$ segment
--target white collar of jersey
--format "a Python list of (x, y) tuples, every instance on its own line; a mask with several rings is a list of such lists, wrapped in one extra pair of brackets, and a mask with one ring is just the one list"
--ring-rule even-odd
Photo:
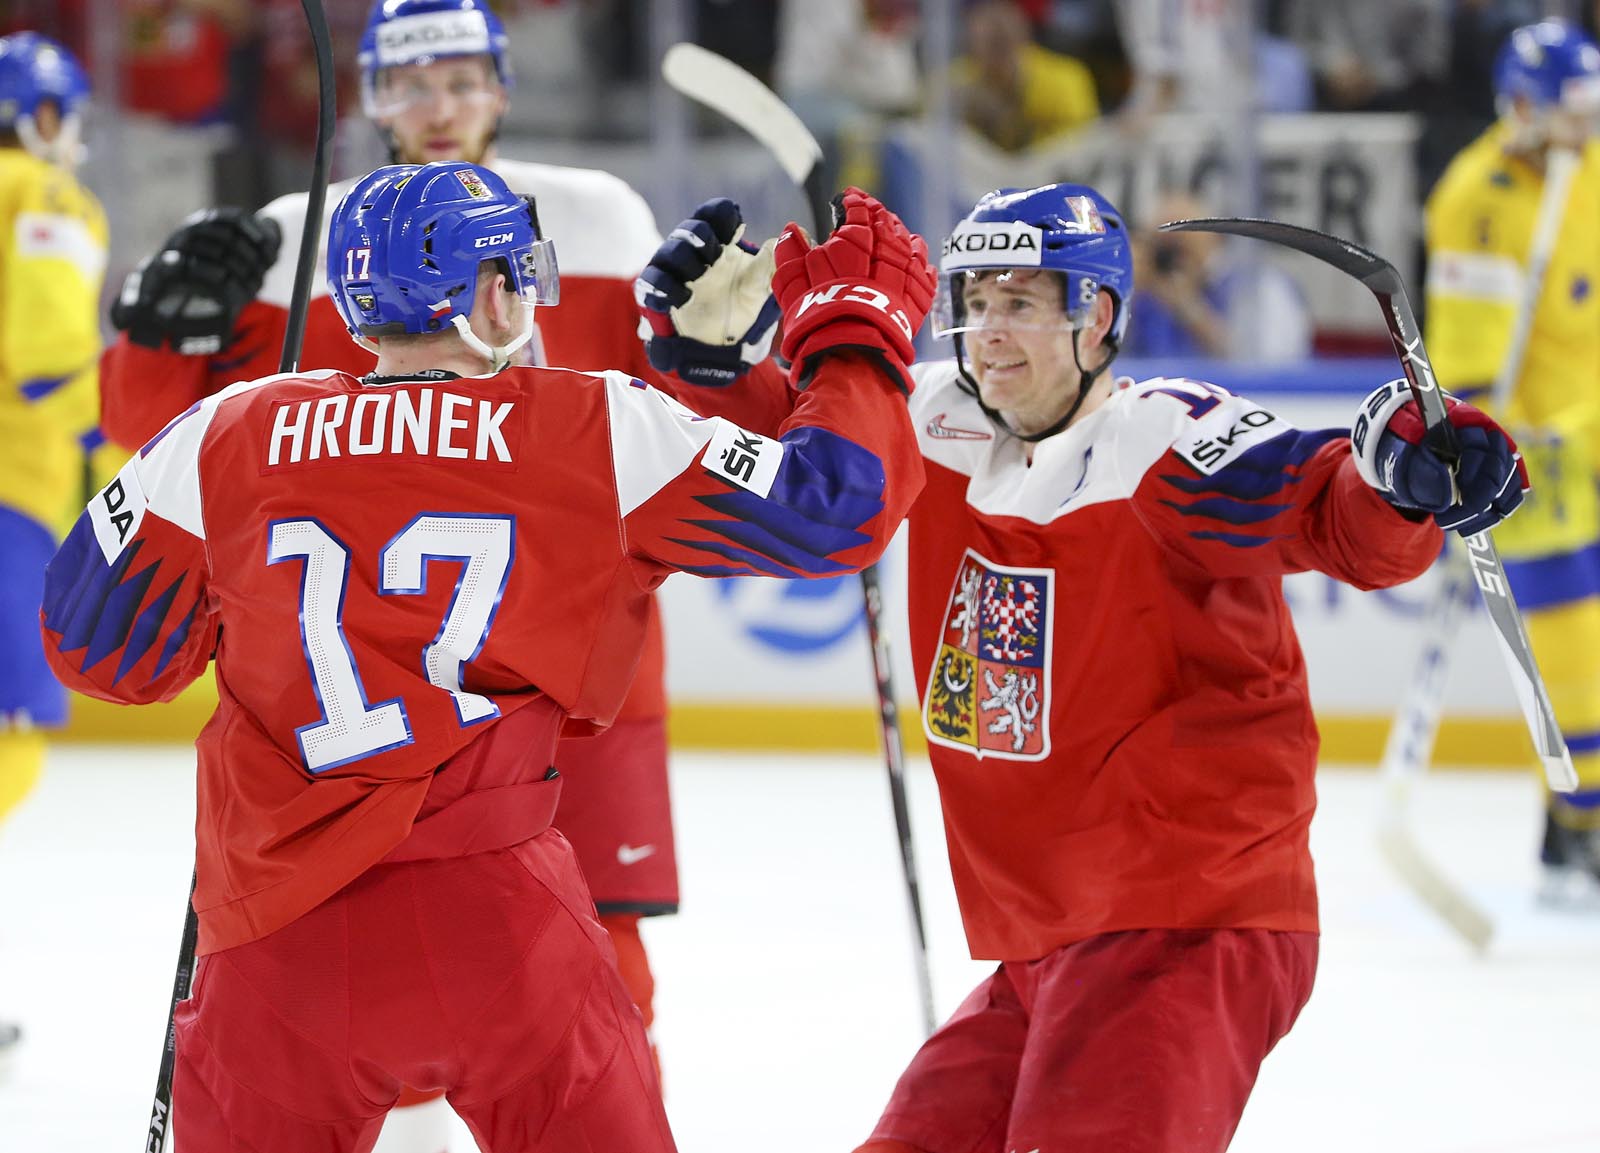
[[(1038, 442), (1030, 463), (1024, 443), (994, 429), (973, 399), (958, 387), (954, 360), (917, 367), (917, 392), (912, 393), (912, 412), (923, 457), (967, 478), (966, 504), (985, 517), (1018, 517), (1042, 526), (1088, 505), (1127, 499), (1174, 437), (1164, 422), (1130, 407), (1145, 387), (1118, 376), (1117, 389), (1099, 408), (1052, 437)], [(994, 431), (988, 440), (942, 437), (927, 430), (933, 420), (962, 429)]]

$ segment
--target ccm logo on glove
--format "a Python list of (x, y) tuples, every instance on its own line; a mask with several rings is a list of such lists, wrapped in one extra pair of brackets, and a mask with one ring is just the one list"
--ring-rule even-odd
[(891, 300), (888, 295), (868, 285), (847, 286), (843, 284), (836, 284), (817, 292), (806, 292), (793, 313), (797, 319), (815, 306), (836, 303), (850, 303), (863, 304), (882, 312), (902, 331), (908, 341), (914, 338), (914, 329), (902, 308), (891, 309)]

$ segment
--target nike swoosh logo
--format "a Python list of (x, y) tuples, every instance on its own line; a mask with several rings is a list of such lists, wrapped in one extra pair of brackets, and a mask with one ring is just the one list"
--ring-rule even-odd
[(617, 848), (617, 856), (618, 862), (625, 866), (630, 866), (656, 853), (656, 846), (652, 844), (633, 846), (624, 843)]
[(929, 436), (940, 439), (976, 440), (992, 440), (992, 433), (950, 426), (944, 423), (946, 414), (939, 412), (924, 428)]

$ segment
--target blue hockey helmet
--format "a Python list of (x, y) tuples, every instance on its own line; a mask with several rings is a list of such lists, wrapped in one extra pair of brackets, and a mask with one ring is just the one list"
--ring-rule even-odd
[[(56, 162), (76, 162), (82, 110), (91, 88), (85, 71), (66, 48), (44, 36), (31, 32), (20, 32), (0, 38), (0, 130), (13, 131), (30, 152)], [(35, 117), (41, 104), (53, 101), (61, 118), (61, 126), (55, 138), (47, 143), (38, 134)]]
[(427, 63), (451, 57), (488, 55), (502, 86), (509, 89), (514, 81), (509, 52), (509, 39), (501, 21), (485, 0), (376, 0), (361, 38), (358, 52), (363, 108), (372, 117), (390, 114), (378, 98), (378, 75), (385, 67)]
[(964, 286), (984, 271), (1033, 269), (1056, 272), (1062, 276), (1066, 317), (1074, 328), (1087, 322), (1103, 287), (1115, 300), (1110, 337), (1119, 344), (1126, 330), (1134, 286), (1131, 248), (1121, 213), (1101, 194), (1087, 185), (1062, 183), (1027, 189), (1002, 189), (985, 194), (945, 239), (941, 255), (939, 285), (934, 308), (934, 335), (954, 337), (971, 330), (964, 303)]
[(1522, 97), (1538, 108), (1559, 106), (1590, 114), (1600, 110), (1600, 46), (1579, 28), (1560, 20), (1551, 19), (1516, 28), (1499, 51), (1493, 68), (1493, 88), (1502, 115), (1516, 98)]
[[(332, 299), (355, 341), (374, 351), (373, 337), (442, 332), (453, 325), (467, 344), (501, 367), (531, 335), (533, 304), (555, 304), (559, 297), (559, 280), (553, 243), (540, 235), (533, 199), (515, 194), (493, 170), (460, 161), (382, 167), (356, 183), (335, 208), (330, 223), (327, 274)], [(491, 349), (469, 327), (480, 265), (489, 259), (499, 261), (513, 291), (524, 298), (529, 314), (525, 332), (511, 344)]]

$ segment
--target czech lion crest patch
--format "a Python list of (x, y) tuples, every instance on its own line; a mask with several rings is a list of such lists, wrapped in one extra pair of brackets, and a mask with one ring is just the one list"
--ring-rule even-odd
[(929, 682), (923, 720), (929, 741), (983, 755), (1035, 761), (1049, 754), (1049, 711), (1050, 635), (1054, 573), (1048, 569), (1023, 569), (993, 564), (969, 549), (959, 566), (945, 614), (942, 635)]

